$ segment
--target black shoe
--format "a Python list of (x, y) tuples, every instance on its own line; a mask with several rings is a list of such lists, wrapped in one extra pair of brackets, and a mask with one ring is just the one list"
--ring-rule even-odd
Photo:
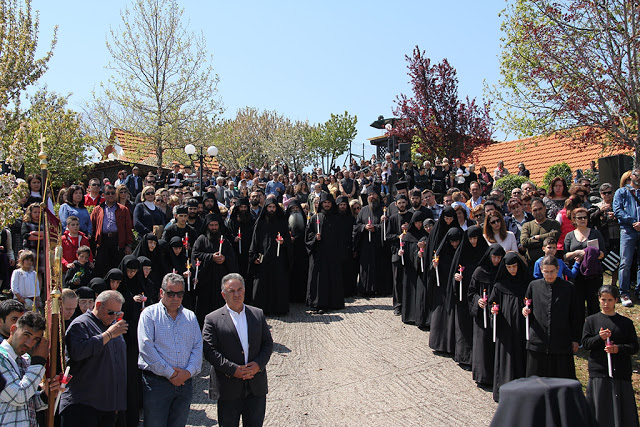
[(400, 307), (396, 307), (395, 309), (394, 307), (393, 314), (396, 316), (400, 316), (401, 314), (401, 309)]

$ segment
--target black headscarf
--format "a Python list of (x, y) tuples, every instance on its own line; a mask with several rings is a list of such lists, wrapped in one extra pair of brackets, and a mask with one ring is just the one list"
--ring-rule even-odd
[(441, 253), (449, 249), (447, 246), (454, 248), (450, 244), (450, 242), (455, 241), (459, 241), (463, 238), (463, 233), (461, 229), (457, 227), (452, 227), (454, 228), (449, 229), (443, 239), (436, 251), (436, 255), (440, 256)]
[[(458, 247), (452, 263), (452, 269), (457, 270), (451, 272), (451, 278), (456, 273), (460, 265), (471, 268), (467, 274), (471, 275), (479, 263), (489, 246), (483, 236), (481, 227), (475, 225), (468, 228), (464, 233), (461, 243)], [(471, 245), (470, 238), (474, 238), (474, 237), (478, 239), (475, 247)]]
[(200, 235), (208, 235), (208, 224), (215, 221), (218, 222), (219, 228), (218, 234), (222, 233), (224, 225), (224, 221), (221, 215), (214, 213), (210, 213), (205, 216), (202, 227), (200, 231)]
[[(182, 239), (178, 236), (174, 236), (169, 243), (169, 249), (167, 252), (168, 266), (168, 270), (171, 271), (174, 269), (180, 274), (186, 270), (187, 257), (183, 245)], [(177, 255), (174, 253), (173, 248), (175, 247), (181, 247), (182, 251)]]
[[(142, 256), (137, 258), (140, 264), (141, 268), (139, 272), (141, 279), (143, 283), (143, 289), (144, 293), (150, 300), (147, 305), (157, 302), (159, 298), (158, 299), (159, 290), (161, 283), (155, 283), (152, 279), (152, 275), (154, 266), (150, 259), (146, 257)], [(145, 279), (144, 274), (143, 267), (152, 267), (152, 272)]]
[[(413, 214), (409, 223), (409, 228), (406, 234), (403, 238), (403, 241), (410, 242), (417, 242), (427, 235), (427, 234), (424, 228), (424, 220), (426, 219), (425, 213), (421, 211), (415, 211)], [(415, 222), (422, 222), (423, 226), (419, 230), (415, 226)]]
[(490, 245), (478, 263), (478, 267), (473, 274), (473, 278), (478, 281), (485, 283), (493, 283), (499, 266), (494, 266), (490, 255), (505, 257), (505, 249), (499, 244), (495, 243)]
[[(456, 219), (456, 214), (454, 209), (447, 205), (443, 210), (441, 215), (429, 234), (426, 251), (428, 258), (432, 257), (434, 253), (439, 247), (444, 237), (450, 229), (458, 226)], [(450, 224), (446, 224), (445, 217), (449, 217), (453, 219)]]
[[(496, 282), (494, 286), (503, 293), (512, 294), (520, 299), (524, 298), (530, 279), (527, 266), (521, 258), (516, 252), (508, 252), (503, 258), (500, 263), (495, 279)], [(518, 270), (515, 276), (512, 276), (508, 271), (506, 267), (508, 265), (513, 265), (518, 264)]]
[(96, 277), (92, 279), (91, 279), (89, 283), (89, 288), (93, 290), (94, 294), (94, 298), (102, 292), (110, 288), (109, 286), (103, 278)]
[[(337, 214), (337, 207), (333, 197), (330, 193), (321, 192), (318, 209), (319, 212), (325, 214)], [(325, 201), (330, 201), (331, 203), (331, 208), (327, 211), (325, 211), (322, 207), (322, 203)]]
[(136, 257), (144, 256), (149, 258), (154, 257), (159, 252), (159, 248), (157, 244), (153, 252), (149, 250), (148, 245), (148, 241), (154, 241), (158, 244), (158, 239), (156, 235), (152, 233), (147, 233), (149, 234), (144, 235), (140, 241), (140, 242), (133, 252), (133, 255)]
[[(121, 270), (117, 268), (111, 268), (104, 277), (105, 287), (106, 285), (106, 290), (110, 290), (111, 289), (110, 280), (120, 280), (121, 282), (117, 290), (121, 290), (123, 286), (122, 279), (123, 281), (123, 276), (124, 276)], [(96, 292), (97, 294), (101, 293), (96, 289), (93, 289), (97, 291)]]
[[(123, 278), (119, 289), (126, 289), (133, 295), (139, 295), (143, 290), (143, 276), (141, 266), (136, 256), (132, 255), (126, 255), (122, 260), (119, 266), (119, 270), (123, 272)], [(133, 278), (129, 278), (127, 274), (127, 269), (132, 269), (137, 271)]]

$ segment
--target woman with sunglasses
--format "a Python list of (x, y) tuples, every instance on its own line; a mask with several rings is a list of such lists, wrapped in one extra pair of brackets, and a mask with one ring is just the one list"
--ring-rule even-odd
[(584, 306), (586, 300), (588, 315), (596, 314), (599, 310), (599, 304), (597, 294), (598, 290), (603, 284), (602, 266), (598, 260), (604, 258), (605, 242), (603, 236), (598, 230), (588, 227), (588, 211), (582, 207), (578, 207), (571, 212), (571, 218), (576, 228), (565, 236), (564, 244), (565, 252), (564, 259), (568, 266), (572, 266), (574, 262), (580, 262), (580, 268), (574, 282), (576, 297), (581, 321), (585, 321)]
[(163, 227), (166, 223), (165, 218), (165, 214), (155, 204), (155, 190), (153, 186), (148, 185), (143, 188), (142, 195), (143, 202), (140, 203), (135, 207), (133, 216), (134, 228), (140, 235), (143, 235), (154, 232), (154, 226), (159, 226)]
[(492, 210), (488, 212), (485, 218), (483, 230), (484, 230), (484, 237), (489, 245), (496, 243), (500, 244), (506, 252), (513, 251), (518, 251), (518, 245), (514, 233), (510, 231), (507, 231), (506, 224), (502, 215), (498, 210)]

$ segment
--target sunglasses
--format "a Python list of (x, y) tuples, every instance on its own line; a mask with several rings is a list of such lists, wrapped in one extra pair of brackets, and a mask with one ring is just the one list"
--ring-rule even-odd
[(587, 217), (585, 216), (576, 216), (575, 219), (578, 220), (587, 220)]
[(95, 187), (93, 186), (99, 186), (99, 184), (94, 183), (89, 186)]
[(171, 291), (167, 291), (165, 292), (164, 292), (168, 298), (175, 298), (173, 297), (183, 298), (185, 294), (185, 291), (179, 291), (175, 292)]
[(500, 220), (494, 220), (490, 221), (491, 226), (492, 225), (501, 223), (500, 222)]
[(603, 195), (608, 195), (612, 194), (612, 191), (604, 191), (600, 193)]
[(121, 311), (115, 311), (111, 310), (107, 311), (108, 312), (106, 313), (110, 316), (123, 314), (123, 312)]
[(107, 196), (111, 195), (115, 195), (117, 193), (113, 192), (105, 192), (104, 194)]
[(156, 194), (152, 192), (148, 192), (144, 194), (145, 196), (150, 195), (154, 195)]

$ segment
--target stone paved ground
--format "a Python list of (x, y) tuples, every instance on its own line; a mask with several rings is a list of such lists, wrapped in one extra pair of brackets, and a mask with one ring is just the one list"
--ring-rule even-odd
[[(478, 388), (472, 380), (470, 372), (462, 369), (450, 358), (435, 355), (428, 347), (428, 334), (411, 325), (405, 325), (391, 312), (391, 298), (359, 298), (348, 302), (344, 310), (322, 315), (308, 315), (303, 304), (292, 305), (289, 316), (268, 319), (274, 341), (274, 352), (268, 366), (269, 388), (265, 426), (477, 426), (488, 425), (497, 406), (493, 401), (491, 392)], [(206, 393), (209, 367), (205, 362), (203, 371), (195, 383), (194, 395), (189, 422), (193, 426), (216, 426), (216, 405), (209, 401)]]

